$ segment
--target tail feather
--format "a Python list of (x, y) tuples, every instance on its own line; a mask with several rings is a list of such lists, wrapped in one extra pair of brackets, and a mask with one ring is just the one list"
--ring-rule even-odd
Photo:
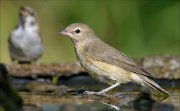
[(158, 85), (158, 84), (154, 82), (155, 83), (150, 82), (152, 83), (148, 82), (146, 83), (152, 88), (160, 93), (167, 95), (169, 95), (169, 93)]
[(154, 81), (149, 79), (146, 77), (144, 78), (145, 82), (144, 81), (145, 85), (146, 85), (150, 87), (155, 90), (161, 94), (165, 95), (167, 98), (170, 94), (168, 92), (161, 87), (155, 82)]

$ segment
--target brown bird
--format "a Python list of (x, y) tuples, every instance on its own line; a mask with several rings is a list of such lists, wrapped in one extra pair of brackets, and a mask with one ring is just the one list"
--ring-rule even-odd
[(121, 84), (129, 82), (133, 82), (141, 85), (146, 87), (150, 87), (162, 94), (169, 95), (169, 93), (162, 88), (154, 81), (153, 82), (153, 78), (150, 73), (138, 65), (131, 59), (126, 56), (126, 55), (114, 48), (110, 46), (98, 38), (93, 30), (88, 25), (80, 23), (76, 23), (69, 25), (65, 30), (60, 32), (60, 33), (69, 37), (73, 43), (75, 48), (76, 55), (79, 62), (91, 76), (101, 81), (110, 85), (112, 85), (111, 86), (101, 91), (97, 92), (88, 92), (86, 93), (95, 94), (93, 93), (101, 94), (106, 92), (120, 85)]
[(9, 39), (9, 49), (11, 60), (13, 61), (17, 60), (20, 63), (29, 63), (32, 61), (37, 61), (42, 55), (44, 51), (44, 46), (43, 46), (41, 37), (39, 33), (39, 27), (36, 21), (35, 15), (33, 10), (29, 7), (27, 6), (23, 6), (20, 8), (19, 15), (19, 23), (17, 27), (11, 32)]

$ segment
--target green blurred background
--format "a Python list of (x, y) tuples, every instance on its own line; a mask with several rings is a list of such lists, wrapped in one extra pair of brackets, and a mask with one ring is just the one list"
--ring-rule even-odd
[(152, 0), (136, 1), (137, 0), (104, 1), (84, 0), (86, 1), (78, 0), (79, 1), (71, 0), (43, 0), (31, 1), (27, 0), (21, 1), (11, 0), (7, 1), (5, 0), (1, 0), (0, 5), (0, 62), (10, 63), (7, 40), (9, 35), (11, 31), (18, 23), (18, 15), (19, 7), (23, 5), (27, 5), (33, 8), (37, 15), (38, 23), (39, 21), (41, 35), (42, 35), (45, 47), (45, 52), (41, 60), (41, 61), (46, 63), (55, 62), (72, 62), (76, 61), (73, 45), (69, 39), (63, 36), (57, 34), (58, 31), (63, 29), (70, 24), (76, 22), (81, 22), (85, 23), (89, 25), (95, 30), (97, 35), (106, 42), (112, 46), (120, 50), (129, 56), (134, 58), (146, 56), (151, 55), (160, 55), (165, 54), (176, 55), (180, 55), (180, 1), (164, 0), (160, 0), (156, 1)]

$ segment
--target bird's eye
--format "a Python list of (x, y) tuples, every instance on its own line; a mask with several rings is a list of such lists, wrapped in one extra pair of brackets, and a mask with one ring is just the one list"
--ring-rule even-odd
[(80, 29), (76, 29), (75, 32), (75, 33), (79, 34), (77, 33), (80, 33)]

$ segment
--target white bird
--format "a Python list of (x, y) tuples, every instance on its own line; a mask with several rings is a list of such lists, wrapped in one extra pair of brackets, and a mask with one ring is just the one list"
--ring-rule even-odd
[(40, 57), (41, 57), (44, 51), (44, 47), (42, 41), (42, 39), (39, 32), (39, 27), (36, 21), (35, 15), (33, 11), (30, 7), (26, 6), (22, 6), (20, 9), (19, 16), (19, 20), (20, 20), (18, 25), (11, 33), (9, 39), (9, 49), (11, 60), (13, 61), (17, 60), (20, 63), (32, 63), (30, 62), (35, 61), (37, 62)]

